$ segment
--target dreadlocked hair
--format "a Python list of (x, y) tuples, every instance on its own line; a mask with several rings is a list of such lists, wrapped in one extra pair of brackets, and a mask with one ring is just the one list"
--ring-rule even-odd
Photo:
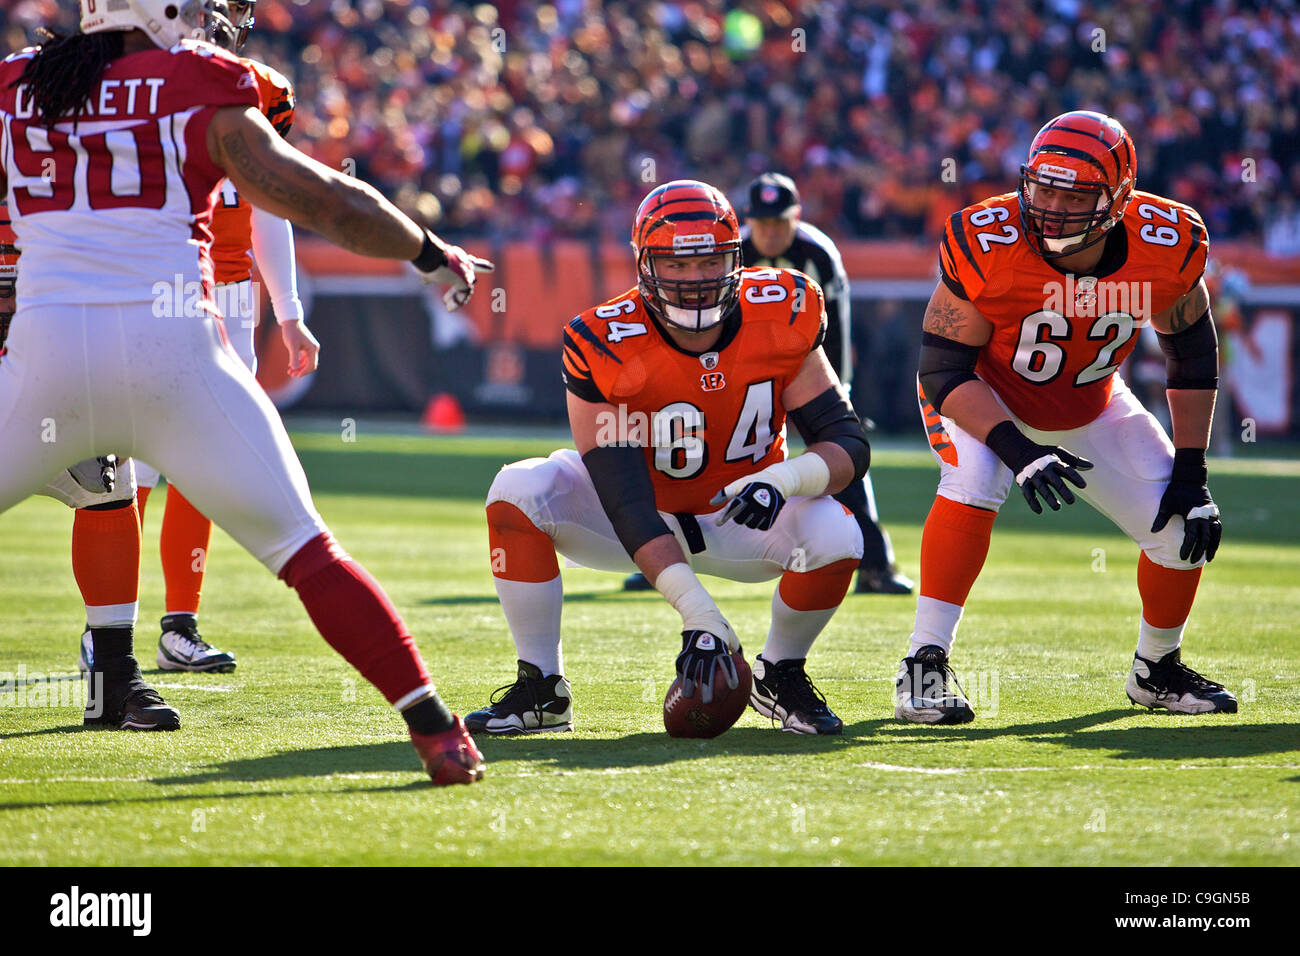
[(93, 88), (110, 62), (124, 54), (124, 31), (61, 35), (42, 27), (37, 33), (40, 43), (39, 51), (28, 61), (22, 74), (10, 87), (26, 84), (30, 90), (35, 114), (47, 129), (66, 116), (75, 119), (82, 113)]

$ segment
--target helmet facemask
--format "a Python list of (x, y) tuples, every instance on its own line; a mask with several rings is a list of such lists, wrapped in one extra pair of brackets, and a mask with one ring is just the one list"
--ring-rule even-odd
[[(693, 333), (706, 331), (722, 322), (738, 297), (740, 278), (740, 254), (738, 241), (713, 245), (711, 235), (704, 235), (699, 246), (692, 247), (678, 240), (698, 238), (674, 236), (676, 247), (650, 246), (638, 250), (638, 272), (641, 291), (648, 308), (669, 326)], [(698, 267), (675, 269), (678, 265)], [(699, 266), (705, 266), (702, 277)]]
[[(1036, 169), (1026, 164), (1021, 166), (1021, 182), (1019, 197), (1022, 223), (1028, 241), (1038, 254), (1049, 259), (1070, 255), (1089, 247), (1102, 239), (1119, 218), (1112, 215), (1114, 198), (1108, 185), (1100, 181), (1079, 181), (1073, 170), (1043, 162)], [(1071, 200), (1079, 196), (1090, 198), (1092, 202), (1065, 202), (1065, 208), (1047, 209), (1034, 203), (1041, 188), (1056, 190), (1069, 196)]]
[(209, 41), (231, 52), (238, 52), (242, 49), (255, 22), (255, 12), (256, 0), (214, 0), (214, 16), (209, 19), (208, 37)]

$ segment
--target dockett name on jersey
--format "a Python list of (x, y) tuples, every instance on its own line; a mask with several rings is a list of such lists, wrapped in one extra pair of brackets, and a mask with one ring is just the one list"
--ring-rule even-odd
[(699, 355), (680, 349), (666, 337), (634, 289), (573, 319), (564, 331), (563, 372), (567, 388), (583, 401), (616, 405), (611, 422), (602, 424), (597, 443), (643, 445), (660, 511), (702, 514), (717, 510), (709, 501), (726, 484), (786, 458), (784, 391), (810, 353), (822, 343), (826, 322), (821, 289), (803, 273), (774, 269), (742, 270), (737, 308), (723, 320), (721, 338), (710, 351)]

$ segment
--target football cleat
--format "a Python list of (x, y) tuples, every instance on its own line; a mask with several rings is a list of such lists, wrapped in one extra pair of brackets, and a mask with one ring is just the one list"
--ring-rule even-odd
[(157, 662), (161, 669), (171, 671), (214, 672), (224, 673), (233, 671), (238, 665), (233, 655), (216, 649), (201, 638), (197, 629), (197, 623), (193, 615), (177, 614), (165, 616), (161, 619), (162, 633), (159, 640)]
[(93, 669), (88, 676), (87, 700), (83, 723), (85, 727), (100, 728), (106, 727), (129, 730), (167, 731), (180, 729), (180, 714), (164, 701), (156, 691), (144, 681), (137, 667), (128, 676), (110, 675)]
[(773, 664), (759, 655), (754, 662), (750, 703), (757, 712), (780, 723), (783, 731), (804, 734), (837, 735), (843, 732), (843, 722), (829, 708), (824, 697), (813, 684), (804, 669), (806, 659), (788, 659)]
[(517, 681), (497, 689), (493, 694), (489, 706), (466, 715), (465, 723), (471, 733), (511, 734), (573, 731), (573, 716), (570, 683), (561, 675), (543, 676), (540, 669), (532, 664), (519, 660)]
[(78, 659), (78, 668), (81, 673), (89, 673), (93, 666), (94, 646), (92, 633), (88, 625), (86, 626), (81, 637)]
[(896, 702), (895, 715), (897, 719), (926, 724), (959, 724), (974, 721), (974, 712), (949, 664), (946, 652), (938, 645), (928, 645), (902, 661), (896, 681)]
[(861, 565), (858, 572), (854, 592), (858, 594), (871, 593), (891, 595), (909, 595), (913, 593), (914, 582), (899, 571), (895, 566), (869, 567)]
[(471, 737), (462, 718), (453, 714), (455, 722), (453, 726), (437, 734), (424, 735), (411, 730), (410, 734), (413, 745), (434, 785), (470, 784), (482, 779), (485, 773), (484, 758)]
[(1136, 655), (1126, 685), (1126, 694), (1133, 703), (1153, 710), (1159, 707), (1178, 714), (1237, 713), (1238, 701), (1225, 687), (1204, 677), (1181, 663), (1179, 647), (1155, 663)]
[(627, 576), (623, 583), (622, 590), (630, 592), (637, 592), (654, 590), (653, 586), (645, 576), (639, 572)]

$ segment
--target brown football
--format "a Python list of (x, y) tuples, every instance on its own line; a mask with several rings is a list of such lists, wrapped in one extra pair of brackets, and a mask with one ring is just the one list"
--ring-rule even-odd
[(718, 736), (735, 724), (748, 705), (752, 681), (752, 671), (741, 651), (731, 654), (739, 680), (736, 689), (729, 688), (719, 662), (713, 674), (714, 693), (710, 702), (705, 704), (703, 688), (695, 687), (692, 697), (683, 697), (681, 677), (677, 677), (670, 687), (664, 701), (664, 724), (669, 736), (689, 738), (710, 738)]

